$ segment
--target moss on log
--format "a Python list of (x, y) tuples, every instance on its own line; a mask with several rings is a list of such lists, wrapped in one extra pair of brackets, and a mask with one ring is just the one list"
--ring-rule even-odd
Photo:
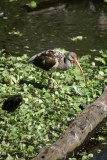
[(38, 155), (34, 158), (31, 160), (61, 160), (66, 159), (66, 156), (70, 153), (72, 152), (80, 146), (85, 140), (90, 132), (92, 132), (96, 127), (99, 124), (107, 117), (107, 87), (105, 87), (104, 91), (100, 97), (94, 102), (86, 107), (83, 111), (69, 126), (63, 135), (55, 142), (48, 148), (46, 149), (42, 149)]

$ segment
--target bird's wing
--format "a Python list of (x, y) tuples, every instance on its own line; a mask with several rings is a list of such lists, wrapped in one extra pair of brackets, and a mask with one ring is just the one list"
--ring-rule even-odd
[(54, 57), (52, 53), (54, 52), (44, 51), (46, 52), (43, 52), (39, 54), (38, 53), (36, 57), (35, 55), (35, 59), (33, 60), (33, 64), (36, 66), (48, 71), (54, 66), (56, 62)]

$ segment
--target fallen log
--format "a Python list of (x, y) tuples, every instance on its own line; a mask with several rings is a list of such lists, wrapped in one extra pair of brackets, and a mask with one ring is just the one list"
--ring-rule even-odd
[(85, 140), (89, 134), (91, 132), (95, 129), (97, 125), (101, 123), (107, 116), (107, 87), (105, 87), (104, 91), (100, 97), (94, 102), (86, 107), (83, 111), (69, 126), (63, 135), (55, 142), (48, 148), (45, 149), (44, 147), (37, 156), (31, 160), (62, 160), (66, 159), (67, 154), (71, 153), (72, 152), (80, 146)]

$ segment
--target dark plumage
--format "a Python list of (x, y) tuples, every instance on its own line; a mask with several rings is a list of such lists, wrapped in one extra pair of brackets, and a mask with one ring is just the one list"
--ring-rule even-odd
[[(53, 50), (48, 50), (46, 51), (45, 51), (35, 55), (29, 59), (29, 62), (31, 62), (36, 66), (43, 69), (43, 70), (48, 71), (52, 71), (50, 72), (57, 71), (64, 71), (70, 68), (71, 67), (71, 63), (72, 61), (75, 62), (75, 63), (79, 68), (82, 73), (84, 80), (85, 83), (85, 77), (83, 73), (83, 71), (80, 65), (79, 64), (78, 60), (77, 62), (76, 54), (73, 52), (68, 53), (68, 54), (66, 57), (62, 52)], [(48, 85), (49, 87), (49, 83), (51, 80), (54, 84), (58, 86), (58, 85), (54, 79), (53, 78), (49, 78)]]
[(31, 62), (36, 66), (42, 68), (43, 70), (50, 71), (55, 69), (56, 71), (58, 70), (62, 70), (62, 62), (65, 63), (64, 60), (65, 56), (62, 52), (53, 50), (48, 50), (46, 51), (45, 51), (41, 53), (35, 55), (29, 59), (29, 62)]
[(56, 62), (55, 59), (55, 55), (53, 51), (49, 51), (47, 52), (43, 52), (39, 54), (35, 55), (28, 60), (31, 62), (33, 62), (34, 65), (43, 69), (47, 71), (48, 71), (54, 66)]
[(4, 110), (9, 111), (7, 112), (12, 112), (16, 110), (21, 102), (22, 102), (22, 98), (23, 99), (21, 95), (12, 95), (11, 97), (10, 95), (8, 99), (4, 101), (2, 108)]

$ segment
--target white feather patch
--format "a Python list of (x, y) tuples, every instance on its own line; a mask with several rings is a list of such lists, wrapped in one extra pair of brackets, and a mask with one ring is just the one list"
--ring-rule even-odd
[(42, 63), (43, 63), (44, 66), (45, 64), (45, 60), (44, 59)]
[(35, 58), (41, 56), (44, 52), (40, 53), (39, 53), (33, 56), (29, 59), (29, 62), (33, 62)]

